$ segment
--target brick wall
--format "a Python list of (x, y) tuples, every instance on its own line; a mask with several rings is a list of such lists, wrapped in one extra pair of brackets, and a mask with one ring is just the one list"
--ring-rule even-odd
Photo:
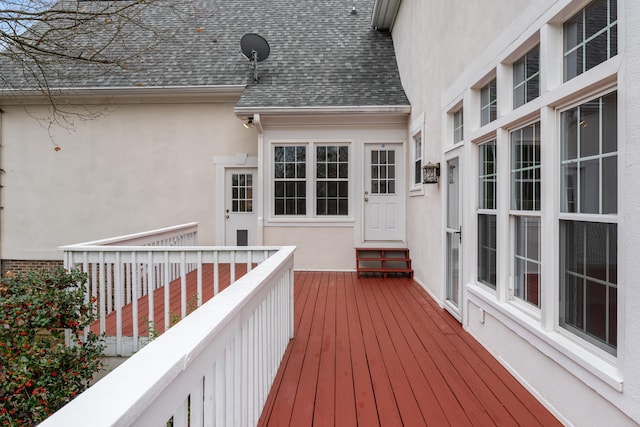
[(30, 270), (47, 270), (58, 266), (62, 266), (64, 262), (57, 260), (1, 260), (1, 267), (0, 272), (3, 277), (8, 270), (14, 273), (24, 273)]

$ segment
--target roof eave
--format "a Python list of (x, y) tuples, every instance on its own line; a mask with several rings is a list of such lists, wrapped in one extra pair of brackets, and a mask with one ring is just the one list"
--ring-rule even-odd
[(408, 105), (388, 105), (366, 106), (317, 106), (295, 107), (291, 106), (287, 107), (237, 107), (233, 110), (237, 116), (241, 118), (245, 118), (255, 114), (268, 115), (312, 115), (335, 114), (396, 114), (403, 115), (410, 114), (412, 106)]
[(28, 89), (10, 89), (0, 90), (0, 98), (8, 98), (73, 97), (100, 96), (132, 96), (161, 95), (166, 96), (177, 95), (201, 96), (224, 95), (241, 95), (247, 85), (204, 85), (202, 86), (160, 86), (102, 87), (66, 88), (53, 88), (47, 89), (47, 93), (40, 90)]
[(395, 21), (401, 0), (376, 0), (374, 6), (372, 16), (372, 21), (371, 25), (378, 30), (391, 30)]

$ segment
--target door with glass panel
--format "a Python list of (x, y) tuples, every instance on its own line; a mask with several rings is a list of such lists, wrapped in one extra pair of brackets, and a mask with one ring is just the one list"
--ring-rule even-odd
[(225, 173), (225, 245), (236, 246), (249, 246), (256, 245), (257, 215), (255, 211), (255, 184), (256, 168), (228, 168)]
[(364, 229), (364, 241), (402, 241), (404, 237), (404, 170), (402, 144), (365, 144), (365, 178), (363, 199)]
[(444, 175), (446, 190), (446, 207), (445, 230), (446, 256), (445, 279), (445, 307), (453, 314), (460, 319), (461, 316), (461, 308), (460, 303), (461, 293), (462, 237), (461, 214), (462, 188), (460, 184), (461, 180), (460, 168), (461, 164), (460, 157), (454, 157), (446, 161), (446, 170)]

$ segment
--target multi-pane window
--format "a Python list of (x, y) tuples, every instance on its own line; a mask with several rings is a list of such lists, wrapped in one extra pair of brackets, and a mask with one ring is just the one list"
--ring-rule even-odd
[(497, 161), (496, 156), (496, 142), (493, 140), (479, 146), (480, 153), (479, 154), (479, 208), (486, 210), (496, 210), (497, 169), (496, 168)]
[(396, 194), (396, 168), (395, 149), (388, 150), (383, 149), (379, 150), (371, 150), (371, 194)]
[(537, 122), (512, 132), (511, 133), (511, 210), (540, 211), (540, 123)]
[(616, 354), (617, 342), (617, 227), (615, 216), (617, 208), (617, 93), (614, 92), (585, 103), (562, 113), (561, 166), (560, 273), (560, 325), (566, 329), (601, 347), (612, 354)]
[(497, 96), (496, 79), (491, 80), (488, 84), (481, 88), (480, 92), (481, 102), (481, 125), (483, 126), (497, 119)]
[(609, 214), (617, 213), (617, 94), (615, 92), (585, 103), (562, 113), (562, 120), (563, 140), (561, 152), (561, 166), (562, 212), (574, 213)]
[(513, 81), (514, 85), (513, 96), (513, 107), (516, 108), (536, 98), (540, 95), (540, 75), (539, 52), (539, 46), (536, 46), (516, 61), (513, 65)]
[(249, 173), (247, 174), (238, 174), (234, 173), (232, 176), (232, 193), (231, 197), (232, 205), (232, 212), (237, 213), (248, 213), (253, 212), (253, 175)]
[(349, 184), (348, 180), (349, 164), (349, 147), (344, 145), (339, 146), (316, 146), (316, 215), (348, 215), (348, 205), (349, 197), (348, 190)]
[(307, 192), (306, 188), (307, 168), (306, 160), (307, 156), (305, 145), (292, 146), (278, 146), (274, 147), (274, 201), (275, 205), (274, 212), (275, 215), (306, 215), (306, 200)]
[(617, 55), (617, 0), (594, 0), (590, 4), (564, 23), (564, 80), (568, 81), (576, 76)]
[(420, 184), (422, 181), (422, 154), (423, 150), (422, 137), (422, 133), (420, 132), (413, 137), (414, 159), (414, 172), (413, 181), (414, 185)]
[(463, 141), (464, 137), (463, 109), (461, 108), (454, 113), (453, 114), (453, 136), (454, 138), (453, 143), (456, 144)]
[(496, 141), (490, 141), (479, 146), (479, 201), (478, 224), (478, 280), (483, 283), (495, 289), (497, 281), (497, 272), (496, 268), (497, 264), (497, 230), (496, 203), (497, 177)]
[(511, 132), (511, 210), (514, 221), (514, 279), (513, 292), (514, 296), (535, 306), (540, 307), (540, 274), (541, 270), (540, 255), (540, 181), (541, 164), (540, 159), (540, 122), (535, 123)]

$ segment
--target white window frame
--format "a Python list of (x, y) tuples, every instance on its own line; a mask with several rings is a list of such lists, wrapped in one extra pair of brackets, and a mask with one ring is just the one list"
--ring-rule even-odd
[[(539, 133), (541, 127), (540, 118), (536, 117), (535, 119), (509, 130), (509, 139), (508, 144), (509, 150), (509, 221), (510, 253), (511, 257), (510, 268), (510, 279), (508, 283), (508, 297), (511, 302), (535, 318), (540, 319), (540, 306), (542, 303), (542, 270), (541, 251), (543, 238), (541, 230), (541, 209), (542, 195), (540, 195), (538, 208), (530, 210), (524, 209), (518, 209), (513, 206), (514, 199), (513, 154), (512, 134), (521, 130), (528, 126), (537, 124)], [(538, 251), (538, 258), (535, 262), (539, 265), (538, 290), (538, 307), (516, 295), (516, 283), (517, 275), (516, 260), (518, 257), (516, 244), (518, 235), (517, 222), (519, 218), (537, 218), (539, 222)], [(538, 135), (539, 143), (541, 153), (543, 142), (539, 134)], [(538, 169), (542, 171), (542, 159), (538, 158), (539, 164)], [(542, 175), (538, 186), (538, 191), (541, 191), (542, 181)]]
[[(461, 106), (451, 113), (452, 124), (453, 130), (452, 128), (453, 144), (454, 146), (464, 142), (464, 108), (465, 107)], [(460, 124), (458, 125), (456, 124), (456, 120), (459, 116), (460, 120)], [(457, 136), (459, 130), (459, 138)]]
[[(514, 109), (518, 108), (532, 101), (540, 96), (541, 88), (540, 56), (540, 48), (539, 44), (537, 44), (521, 56), (512, 64), (513, 70), (513, 77), (512, 104)], [(538, 68), (536, 72), (531, 75), (527, 74), (529, 58), (532, 53), (536, 48), (538, 51)], [(532, 81), (537, 81), (538, 91), (536, 96), (530, 100), (527, 100), (529, 86)], [(521, 82), (516, 80), (516, 64), (522, 61), (523, 62), (524, 70), (524, 78)], [(518, 105), (516, 103), (516, 90), (522, 87), (524, 88), (524, 101)]]
[[(338, 226), (342, 224), (352, 224), (355, 218), (354, 191), (354, 152), (353, 141), (346, 139), (338, 140), (291, 140), (287, 141), (279, 140), (270, 141), (268, 145), (268, 165), (267, 169), (268, 177), (267, 183), (269, 196), (266, 200), (269, 214), (267, 222), (280, 225), (305, 223), (311, 225), (316, 225), (320, 226), (329, 224)], [(348, 172), (348, 190), (349, 194), (348, 209), (348, 215), (317, 215), (316, 210), (316, 149), (320, 146), (347, 146), (349, 159)], [(274, 184), (275, 178), (274, 159), (275, 147), (284, 146), (306, 146), (306, 215), (275, 215), (275, 191)]]
[[(559, 223), (562, 218), (558, 188), (560, 180), (560, 115), (562, 111), (617, 89), (618, 75), (623, 59), (617, 55), (586, 71), (580, 77), (567, 82), (563, 82), (563, 23), (588, 4), (586, 0), (568, 0), (560, 8), (541, 8), (541, 14), (535, 24), (524, 29), (512, 29), (501, 50), (491, 50), (488, 55), (495, 55), (493, 61), (485, 58), (470, 67), (450, 89), (449, 99), (443, 100), (444, 123), (452, 123), (452, 115), (462, 98), (472, 120), (465, 130), (465, 140), (473, 143), (469, 154), (477, 154), (476, 146), (497, 134), (499, 159), (506, 160), (500, 147), (507, 142), (509, 131), (538, 118), (541, 122), (541, 256), (541, 309), (532, 310), (507, 298), (511, 272), (509, 256), (513, 253), (513, 225), (510, 219), (509, 190), (509, 167), (500, 163), (498, 213), (498, 282), (496, 291), (477, 282), (477, 266), (468, 270), (465, 298), (497, 318), (519, 335), (531, 342), (537, 342), (536, 347), (587, 384), (602, 383), (596, 390), (603, 395), (612, 390), (623, 391), (623, 380), (620, 361), (625, 358), (624, 349), (619, 347), (615, 356), (580, 337), (565, 330), (559, 325)], [(511, 66), (515, 60), (530, 50), (536, 43), (540, 44), (540, 96), (518, 109), (504, 109), (503, 94), (513, 92)], [(485, 125), (480, 123), (480, 89), (497, 74), (498, 120)], [(624, 202), (619, 196), (625, 193), (621, 165), (624, 161), (624, 146), (621, 142), (624, 126), (619, 118), (618, 157), (618, 205), (620, 213)], [(469, 229), (464, 238), (473, 263), (477, 265), (477, 219), (466, 222)], [(623, 323), (624, 279), (618, 278), (618, 346), (626, 328)], [(476, 197), (468, 199), (463, 208), (469, 218), (478, 218), (477, 186)], [(626, 237), (622, 220), (617, 222), (619, 264)], [(584, 215), (585, 220), (613, 222), (588, 215)], [(618, 51), (622, 51), (624, 34), (619, 34)], [(619, 27), (624, 28), (625, 16), (618, 16)], [(445, 154), (452, 147), (445, 143), (443, 149)], [(446, 142), (453, 141), (452, 137), (447, 135)], [(447, 126), (448, 132), (452, 132), (452, 126)]]
[[(424, 185), (422, 181), (422, 171), (420, 171), (420, 177), (419, 182), (415, 182), (415, 166), (417, 161), (420, 160), (421, 164), (421, 168), (425, 163), (425, 146), (424, 123), (424, 116), (422, 113), (417, 119), (413, 121), (410, 127), (410, 164), (408, 181), (409, 183), (409, 197), (424, 195)], [(418, 141), (420, 146), (418, 148)]]
[[(498, 80), (495, 75), (493, 78), (481, 87), (479, 88), (480, 102), (480, 125), (485, 126), (497, 120), (498, 116)], [(495, 85), (495, 95), (492, 99), (491, 93), (491, 89), (492, 85)], [(487, 92), (488, 99), (486, 103), (483, 103), (482, 97)], [(488, 115), (487, 120), (489, 121), (484, 121), (484, 115), (483, 113), (488, 110)], [(492, 118), (491, 111), (495, 109), (495, 117)]]
[[(562, 155), (559, 150), (558, 157), (559, 178), (556, 187), (560, 196), (558, 220), (559, 240), (562, 236), (560, 222), (585, 222), (603, 224), (614, 224), (616, 228), (616, 233), (618, 245), (616, 253), (620, 254), (620, 228), (618, 224), (618, 214), (619, 208), (616, 209), (616, 213), (593, 213), (567, 212), (563, 207), (563, 202)], [(563, 310), (558, 296), (558, 316), (557, 327), (560, 332), (576, 342), (584, 341), (585, 345), (596, 348), (598, 353), (605, 352), (616, 358), (619, 349), (614, 350), (604, 344), (599, 343), (596, 339), (586, 338), (586, 334), (577, 330), (573, 331), (571, 327), (563, 326), (560, 321)], [(617, 92), (617, 89), (604, 89), (606, 90), (593, 93), (589, 96), (582, 97), (578, 101), (557, 110), (558, 120), (558, 128), (562, 125), (560, 117), (565, 112), (612, 93)], [(619, 135), (615, 155), (617, 162), (617, 174), (620, 168), (619, 141)], [(611, 152), (604, 155), (600, 154), (592, 156), (588, 159), (600, 159), (612, 157)], [(618, 180), (616, 187), (617, 194), (616, 201), (619, 207), (619, 198), (621, 182)], [(562, 263), (560, 260), (558, 270), (558, 276), (562, 275), (561, 267)], [(561, 278), (558, 283), (558, 294), (562, 289)], [(558, 248), (559, 261), (563, 254), (562, 249)], [(619, 316), (617, 317), (616, 331), (620, 328)], [(602, 145), (602, 135), (599, 131), (599, 145)], [(561, 137), (558, 141), (560, 151), (561, 149), (562, 141)], [(599, 204), (599, 210), (603, 209), (601, 198)], [(602, 171), (599, 171), (599, 180), (602, 181)], [(618, 279), (615, 288), (619, 289), (620, 284)], [(603, 195), (599, 190), (599, 198)]]

